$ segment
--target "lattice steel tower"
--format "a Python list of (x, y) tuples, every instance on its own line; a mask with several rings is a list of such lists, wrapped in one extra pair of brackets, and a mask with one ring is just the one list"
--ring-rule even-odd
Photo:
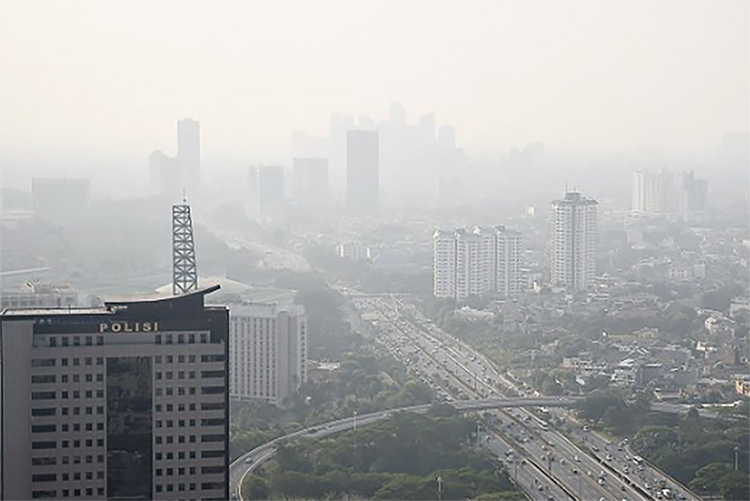
[(197, 289), (198, 283), (195, 251), (190, 207), (184, 199), (182, 204), (172, 206), (172, 231), (173, 253), (173, 294), (177, 295), (186, 293)]

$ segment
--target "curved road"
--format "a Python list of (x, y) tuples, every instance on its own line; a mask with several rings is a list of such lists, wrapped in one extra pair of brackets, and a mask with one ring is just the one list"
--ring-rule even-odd
[[(235, 493), (239, 496), (239, 488), (245, 476), (270, 458), (275, 454), (275, 446), (281, 442), (303, 436), (314, 438), (321, 438), (350, 429), (354, 426), (355, 418), (353, 416), (306, 428), (280, 437), (255, 448), (237, 459), (230, 464), (230, 492)], [(453, 402), (452, 406), (460, 411), (488, 409), (502, 407), (514, 407), (535, 406), (557, 407), (574, 405), (579, 399), (569, 397), (561, 398), (546, 398), (511, 398)], [(381, 411), (356, 417), (356, 426), (365, 426), (390, 417), (397, 412), (405, 412), (426, 413), (433, 404), (424, 404)]]

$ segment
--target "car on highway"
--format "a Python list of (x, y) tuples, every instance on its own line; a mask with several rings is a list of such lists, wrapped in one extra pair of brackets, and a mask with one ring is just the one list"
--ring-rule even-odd
[(251, 457), (249, 457), (244, 460), (245, 465), (246, 464), (248, 464), (248, 465), (253, 463), (253, 458)]

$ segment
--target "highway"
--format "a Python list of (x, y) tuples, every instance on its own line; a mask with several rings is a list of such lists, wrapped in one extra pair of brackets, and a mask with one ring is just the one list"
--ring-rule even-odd
[[(238, 492), (243, 477), (254, 470), (274, 455), (276, 446), (281, 442), (301, 437), (316, 438), (321, 438), (353, 428), (354, 424), (354, 416), (306, 428), (277, 438), (258, 447), (236, 459), (230, 466), (230, 492)], [(475, 410), (490, 409), (500, 407), (545, 406), (551, 407), (572, 405), (578, 400), (570, 398), (558, 399), (547, 398), (498, 398), (475, 401), (468, 401), (456, 402), (452, 405), (459, 410)], [(426, 413), (433, 404), (418, 405), (386, 410), (364, 415), (357, 416), (356, 423), (358, 428), (389, 418), (396, 412), (407, 412)], [(509, 445), (505, 444), (505, 450), (511, 449)], [(498, 437), (498, 443), (503, 442)]]
[[(500, 434), (513, 437), (523, 445), (524, 451), (533, 463), (544, 465), (549, 480), (558, 484), (578, 499), (655, 499), (674, 495), (677, 499), (698, 499), (695, 495), (643, 462), (640, 466), (634, 462), (632, 453), (624, 447), (604, 442), (596, 444), (600, 437), (579, 427), (583, 437), (574, 438), (575, 443), (557, 430), (552, 430), (538, 415), (522, 409), (511, 411), (498, 411), (498, 416), (505, 425)], [(522, 389), (494, 367), (487, 359), (463, 343), (439, 329), (420, 314), (413, 306), (397, 298), (371, 297), (360, 297), (349, 291), (350, 298), (363, 316), (371, 320), (376, 340), (382, 343), (425, 382), (436, 388), (440, 397), (447, 400), (484, 398), (506, 394), (525, 395)], [(583, 445), (588, 439), (600, 452)], [(565, 413), (560, 416), (573, 422), (573, 415)]]
[[(500, 371), (483, 356), (431, 324), (412, 306), (394, 297), (367, 297), (349, 293), (349, 298), (375, 341), (382, 344), (414, 374), (435, 389), (438, 399), (449, 402), (460, 410), (476, 410), (506, 407), (517, 408), (494, 412), (501, 424), (485, 431), (480, 444), (494, 452), (504, 461), (511, 476), (530, 498), (535, 500), (578, 499), (582, 500), (657, 499), (666, 497), (663, 489), (669, 489), (668, 495), (680, 499), (700, 499), (640, 459), (636, 460), (625, 444), (613, 444), (577, 423), (571, 413), (553, 407), (568, 406), (576, 400), (570, 397), (544, 398), (536, 392), (527, 395), (511, 375)], [(272, 456), (279, 441), (306, 435), (311, 438), (321, 437), (349, 429), (355, 424), (351, 417), (292, 433), (261, 446), (232, 463), (230, 470), (231, 491), (236, 492), (244, 475)], [(357, 427), (390, 417), (394, 409), (357, 417)], [(563, 428), (568, 437), (548, 426), (547, 417), (555, 417), (565, 422)], [(544, 414), (529, 412), (524, 406), (548, 407)], [(429, 405), (401, 409), (425, 413)]]

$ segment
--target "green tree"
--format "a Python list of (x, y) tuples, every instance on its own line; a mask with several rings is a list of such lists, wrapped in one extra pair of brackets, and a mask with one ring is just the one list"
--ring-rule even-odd
[(265, 479), (256, 475), (248, 475), (244, 480), (241, 488), (242, 490), (242, 498), (249, 500), (263, 500), (268, 499), (270, 493), (268, 484)]
[(733, 471), (723, 477), (719, 483), (721, 493), (726, 500), (746, 501), (746, 500), (750, 499), (750, 477), (747, 471)]
[(719, 484), (722, 478), (732, 471), (731, 465), (724, 463), (712, 463), (703, 467), (696, 472), (694, 477), (690, 482), (688, 486), (693, 490), (698, 492), (715, 493), (719, 492)]

